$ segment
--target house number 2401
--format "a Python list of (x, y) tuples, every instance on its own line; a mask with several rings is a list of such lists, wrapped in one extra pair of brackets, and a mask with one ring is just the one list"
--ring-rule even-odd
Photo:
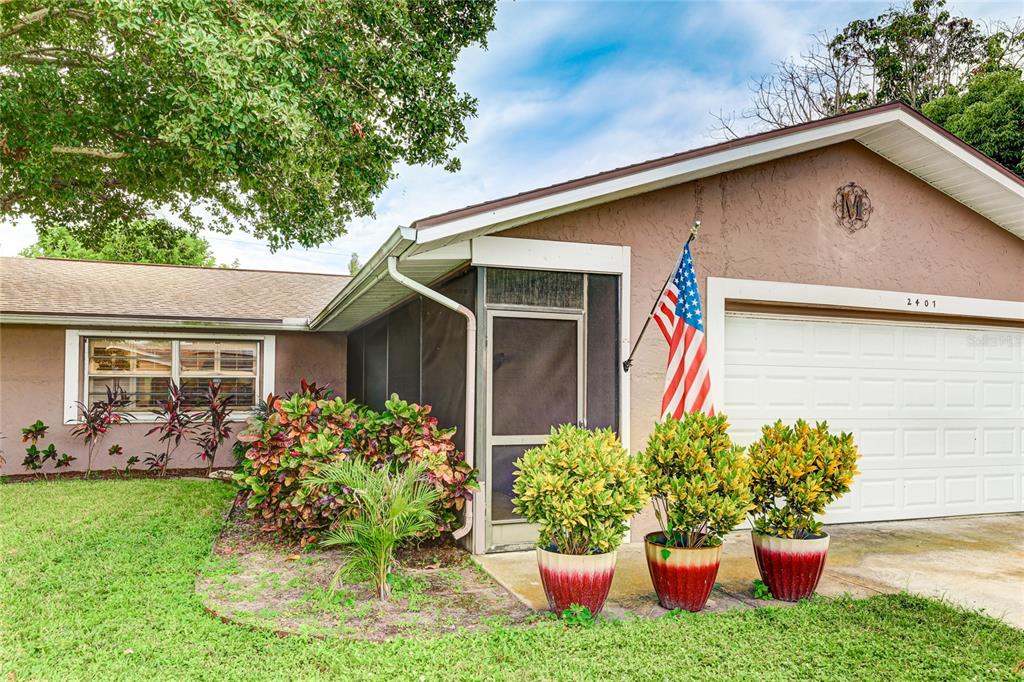
[(937, 303), (935, 299), (924, 299), (907, 297), (907, 301), (906, 305), (909, 307), (916, 307), (933, 308), (937, 307)]

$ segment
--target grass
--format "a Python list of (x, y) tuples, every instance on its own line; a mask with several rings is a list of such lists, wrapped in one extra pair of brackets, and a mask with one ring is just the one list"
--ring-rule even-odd
[(762, 609), (713, 615), (684, 614), (653, 621), (629, 620), (573, 629), (552, 620), (517, 630), (496, 625), (487, 632), (422, 640), (395, 640), (383, 643), (276, 636), (222, 623), (206, 614), (193, 590), (195, 573), (208, 561), (210, 547), (232, 493), (228, 486), (200, 481), (68, 481), (0, 486), (0, 680), (132, 680), (497, 679), (803, 679), (1022, 679), (1014, 670), (1024, 656), (1024, 633), (992, 619), (929, 600), (900, 594), (864, 600), (816, 601), (787, 609)]

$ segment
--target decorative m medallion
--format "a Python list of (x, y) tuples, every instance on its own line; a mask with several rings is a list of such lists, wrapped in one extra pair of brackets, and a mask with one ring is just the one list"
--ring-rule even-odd
[(851, 182), (837, 189), (833, 207), (835, 215), (839, 224), (851, 233), (866, 227), (873, 209), (867, 191), (856, 183)]

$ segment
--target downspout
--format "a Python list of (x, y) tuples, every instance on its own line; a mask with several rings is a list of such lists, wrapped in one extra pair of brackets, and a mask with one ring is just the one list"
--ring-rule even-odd
[[(466, 408), (464, 434), (465, 438), (464, 452), (466, 461), (471, 468), (474, 464), (474, 424), (476, 364), (476, 343), (477, 327), (475, 314), (468, 308), (432, 289), (402, 274), (397, 268), (398, 256), (389, 256), (387, 260), (387, 272), (394, 281), (431, 300), (466, 317), (467, 338), (466, 343), (466, 389), (465, 404)], [(471, 532), (473, 528), (474, 500), (467, 501), (464, 513), (465, 519), (464, 525), (452, 532), (455, 539), (461, 539)], [(473, 542), (473, 553), (480, 553), (483, 549), (483, 542)], [(480, 495), (480, 490), (474, 496)]]

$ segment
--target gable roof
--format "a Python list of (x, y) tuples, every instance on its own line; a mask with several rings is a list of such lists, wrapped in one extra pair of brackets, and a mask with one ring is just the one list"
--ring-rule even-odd
[(489, 233), (565, 212), (690, 181), (853, 139), (1024, 240), (1024, 180), (905, 104), (894, 103), (744, 137), (579, 178), (416, 220), (411, 226), (424, 233), (416, 242), (450, 242), (447, 238), (484, 229)]
[(853, 140), (1024, 240), (1024, 180), (904, 104), (894, 103), (839, 116), (762, 133), (640, 163), (419, 219), (409, 227), (398, 227), (350, 283), (311, 321), (311, 328), (347, 330), (362, 324), (410, 295), (407, 289), (387, 277), (387, 257), (398, 256), (402, 273), (426, 285), (474, 259), (470, 240), (546, 218)]
[(6, 322), (23, 315), (49, 316), (57, 320), (87, 318), (123, 318), (128, 325), (142, 320), (180, 324), (192, 322), (225, 324), (229, 326), (306, 328), (307, 320), (315, 316), (352, 278), (348, 276), (219, 268), (211, 268), (38, 258), (0, 257), (0, 312)]

